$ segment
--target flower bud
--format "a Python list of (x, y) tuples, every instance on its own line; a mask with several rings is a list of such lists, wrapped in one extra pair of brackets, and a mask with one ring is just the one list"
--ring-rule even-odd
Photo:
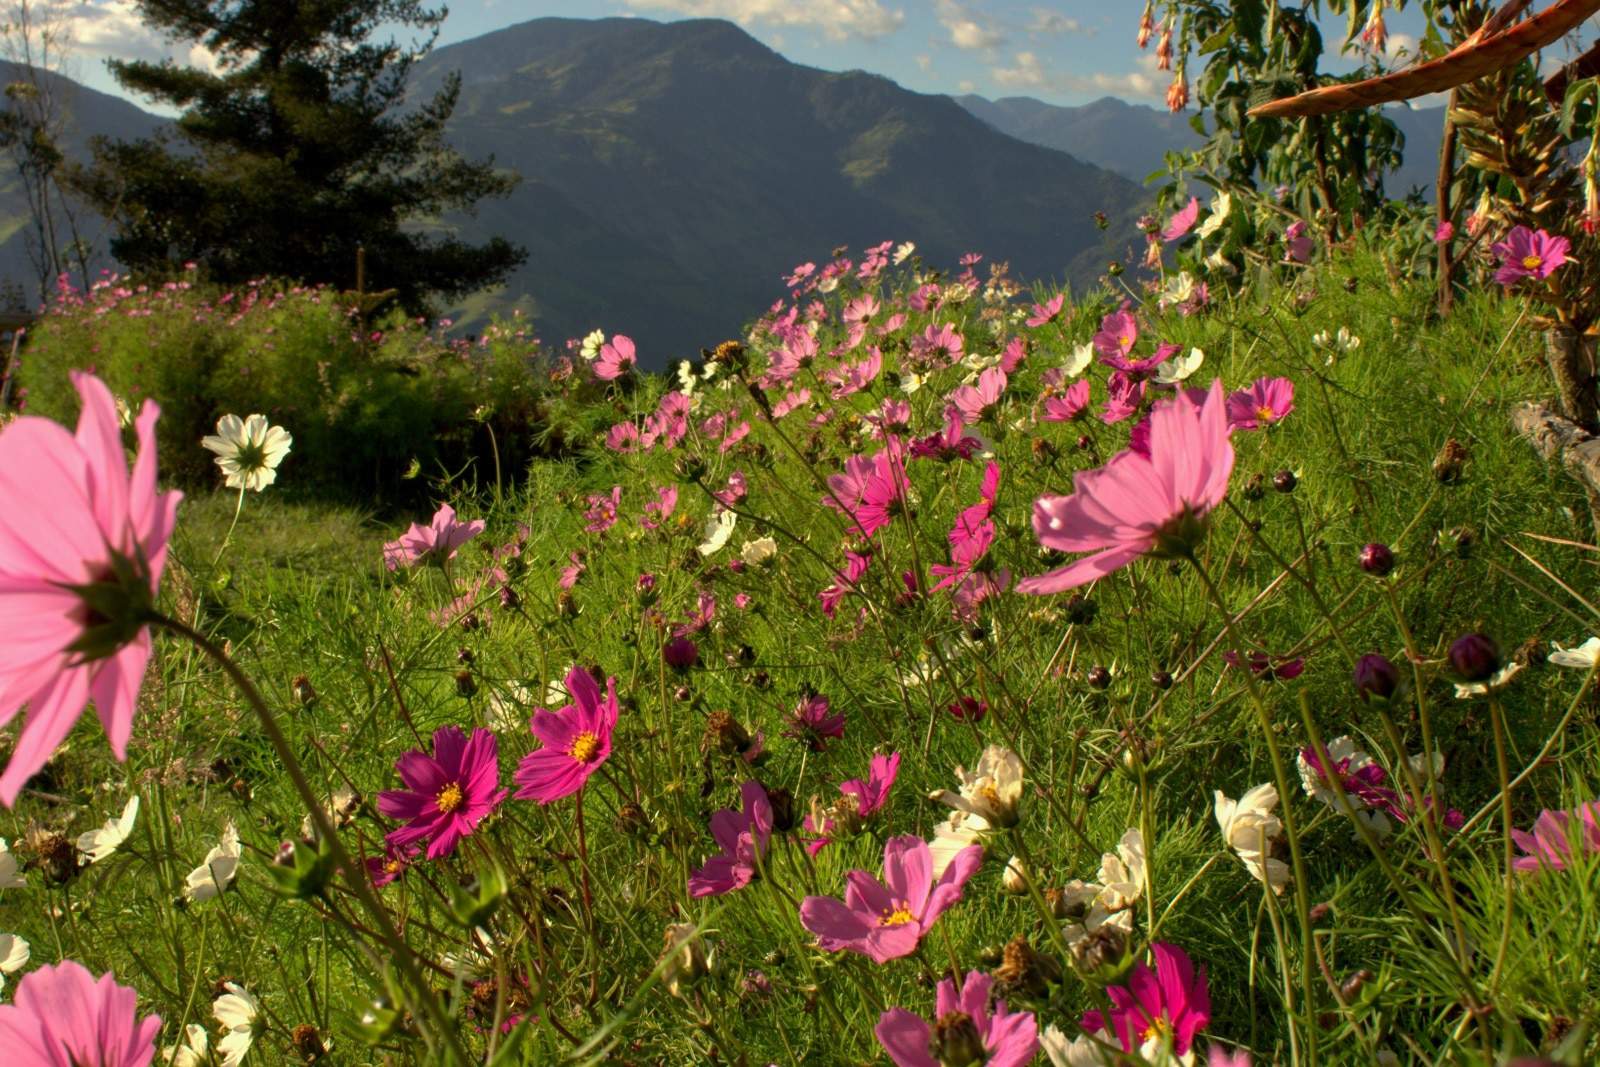
[(1020, 856), (1012, 856), (1007, 863), (1002, 875), (1002, 887), (1005, 892), (1012, 895), (1024, 895), (1028, 892), (1027, 870)]
[(1492, 677), (1501, 666), (1501, 654), (1497, 643), (1490, 637), (1481, 633), (1472, 633), (1457, 639), (1450, 647), (1448, 657), (1452, 669), (1464, 680), (1470, 682), (1482, 682)]
[(698, 649), (694, 641), (686, 636), (671, 639), (664, 644), (662, 652), (663, 657), (668, 666), (676, 670), (687, 670), (698, 662)]
[(1286, 469), (1281, 469), (1273, 475), (1273, 486), (1276, 491), (1283, 494), (1293, 493), (1299, 481), (1293, 471)]
[(697, 936), (694, 926), (688, 923), (669, 924), (665, 932), (665, 945), (668, 956), (662, 973), (664, 984), (672, 995), (681, 996), (683, 987), (697, 981), (710, 973), (712, 961), (702, 939)]
[(972, 1018), (963, 1012), (957, 1011), (940, 1016), (935, 1022), (930, 1049), (942, 1067), (972, 1067), (983, 1062), (986, 1056), (981, 1037)]
[(1393, 552), (1387, 545), (1374, 542), (1364, 546), (1361, 550), (1359, 559), (1361, 568), (1365, 573), (1378, 577), (1387, 576), (1393, 569), (1395, 560)]
[(1110, 670), (1102, 665), (1095, 665), (1087, 672), (1086, 681), (1091, 688), (1102, 691), (1106, 689), (1111, 685), (1112, 677)]
[(1357, 662), (1354, 673), (1354, 683), (1358, 695), (1364, 702), (1372, 699), (1387, 700), (1394, 696), (1400, 684), (1400, 674), (1395, 665), (1380, 653), (1370, 653), (1361, 657)]

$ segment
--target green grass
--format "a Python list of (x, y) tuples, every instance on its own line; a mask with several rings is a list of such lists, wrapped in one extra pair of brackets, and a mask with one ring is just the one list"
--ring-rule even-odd
[[(511, 888), (485, 929), (490, 1016), (497, 982), (532, 1023), (516, 1062), (708, 1063), (884, 1063), (871, 1027), (887, 1005), (932, 1016), (934, 975), (990, 966), (1017, 935), (1049, 953), (1050, 933), (1029, 897), (1002, 893), (999, 876), (1016, 843), (1003, 838), (915, 957), (884, 965), (811, 947), (787, 898), (841, 892), (847, 867), (877, 871), (889, 833), (931, 834), (944, 809), (926, 799), (990, 743), (1014, 747), (1028, 768), (1019, 836), (1045, 889), (1089, 878), (1129, 826), (1146, 831), (1153, 893), (1137, 906), (1134, 943), (1172, 941), (1208, 968), (1213, 1012), (1204, 1034), (1270, 1061), (1369, 1064), (1385, 1049), (1404, 1063), (1474, 1063), (1534, 1052), (1591, 1063), (1599, 909), (1593, 865), (1518, 880), (1508, 951), (1497, 969), (1505, 883), (1489, 705), (1457, 701), (1436, 662), (1456, 635), (1483, 628), (1507, 648), (1582, 641), (1597, 621), (1552, 575), (1587, 596), (1596, 559), (1581, 494), (1509, 432), (1509, 406), (1544, 392), (1537, 336), (1499, 294), (1474, 294), (1436, 322), (1427, 281), (1391, 283), (1378, 259), (1363, 255), (1285, 282), (1268, 296), (1161, 322), (1159, 336), (1207, 352), (1199, 380), (1286, 375), (1296, 382), (1296, 411), (1270, 434), (1239, 434), (1230, 509), (1216, 515), (1203, 553), (1250, 646), (1307, 661), (1302, 677), (1261, 686), (1275, 741), (1290, 755), (1307, 741), (1302, 709), (1325, 738), (1351, 733), (1391, 771), (1400, 766), (1377, 709), (1355, 698), (1348, 654), (1380, 650), (1404, 666), (1401, 618), (1421, 656), (1421, 691), (1443, 756), (1445, 802), (1480, 820), (1451, 842), (1445, 884), (1413, 823), (1383, 845), (1393, 881), (1345, 819), (1290, 785), (1310, 904), (1324, 905), (1309, 968), (1292, 891), (1270, 900), (1224, 847), (1211, 813), (1213, 789), (1234, 796), (1273, 777), (1266, 739), (1238, 671), (1221, 667), (1218, 619), (1191, 571), (1149, 559), (1098, 584), (1093, 622), (1071, 624), (1065, 596), (991, 600), (975, 627), (952, 622), (945, 600), (896, 604), (912, 544), (897, 523), (867, 577), (871, 612), (858, 625), (854, 598), (829, 623), (815, 605), (840, 558), (841, 529), (816, 484), (867, 444), (818, 430), (812, 467), (797, 460), (812, 435), (795, 416), (774, 433), (741, 390), (711, 391), (695, 419), (737, 404), (756, 428), (731, 456), (696, 437), (680, 452), (628, 458), (596, 448), (577, 463), (537, 463), (497, 507), (488, 491), (453, 503), (489, 527), (450, 567), (389, 575), (380, 547), (402, 529), (354, 509), (293, 502), (288, 484), (250, 497), (219, 565), (211, 567), (237, 500), (230, 492), (190, 499), (182, 510), (164, 606), (220, 638), (265, 692), (318, 790), (351, 787), (365, 800), (344, 841), (371, 855), (390, 826), (372, 807), (399, 755), (439, 726), (520, 721), (574, 662), (614, 675), (624, 703), (614, 755), (582, 795), (544, 807), (513, 800), (450, 860), (418, 866), (382, 896), (443, 997), (471, 938), (449, 912), (451, 892), (496, 862)], [(128, 763), (115, 764), (91, 718), (0, 828), (16, 845), (33, 828), (80, 834), (139, 792), (145, 809), (128, 847), (62, 885), (32, 869), (29, 888), (0, 898), (0, 927), (28, 938), (37, 962), (70, 956), (136, 987), (172, 1042), (181, 1022), (207, 1022), (214, 983), (243, 981), (268, 1012), (253, 1060), (295, 1063), (294, 1028), (315, 1026), (338, 1064), (447, 1062), (404, 1031), (368, 1047), (357, 1019), (383, 987), (384, 948), (341, 927), (361, 910), (343, 889), (315, 903), (279, 897), (266, 866), (305, 814), (255, 717), (220, 672), (177, 640), (161, 637)], [(794, 846), (775, 846), (769, 878), (724, 898), (690, 901), (684, 880), (715, 848), (706, 826), (749, 774), (793, 793), (799, 813), (889, 749), (903, 754), (889, 810), (808, 865)], [(1512, 793), (1516, 824), (1594, 795), (1595, 705), (1579, 672), (1533, 667), (1504, 696), (1515, 774), (1549, 741), (1552, 753)], [(1015, 406), (985, 432), (1003, 470), (996, 557), (1019, 576), (1046, 569), (1027, 521), (1031, 501), (1095, 462), (1075, 444), (1087, 432), (1103, 456), (1122, 446), (1128, 426), (1042, 424), (1017, 430)], [(917, 560), (938, 563), (954, 513), (976, 500), (980, 468), (913, 463)], [(471, 628), (428, 619), (524, 523), (531, 531), (512, 581), (522, 607), (482, 606)], [(689, 455), (712, 490), (741, 468), (751, 492), (731, 547), (705, 561), (695, 550), (709, 497), (686, 476)], [(184, 879), (232, 820), (248, 849), (235, 889), (214, 902), (176, 904)], [(695, 922), (715, 951), (711, 975), (671, 996), (655, 979), (665, 927)], [(719, 600), (695, 669), (676, 677), (659, 667), (663, 623), (687, 618), (703, 588)], [(844, 737), (819, 754), (782, 735), (803, 686), (813, 686), (849, 717)], [(1011, 1006), (1067, 1030), (1099, 994), (1064, 961), (1066, 977), (1043, 994), (1011, 991)], [(1088, 306), (1061, 331), (1041, 331), (1011, 395), (1034, 396), (1039, 373), (1091, 333), (1104, 307)], [(754, 771), (708, 742), (707, 725), (719, 710), (765, 736), (768, 759)], [(624, 486), (622, 520), (603, 539), (583, 532), (585, 494)], [(1395, 547), (1394, 605), (1355, 562), (1368, 540)], [(724, 565), (743, 541), (771, 531), (781, 546), (776, 565), (735, 574)], [(642, 505), (671, 483), (690, 522), (640, 530)], [(957, 371), (911, 396), (920, 433), (931, 432)], [(1430, 465), (1450, 437), (1470, 455), (1457, 482), (1439, 484)], [(1408, 753), (1422, 750), (1416, 692), (1391, 711)], [(1364, 340), (1330, 365), (1310, 337), (1342, 325)], [(503, 782), (534, 740), (516, 725), (499, 731)], [(617, 417), (613, 401), (573, 397), (580, 424), (601, 430)], [(487, 1044), (483, 1003), (462, 1010), (464, 1042), (481, 1058)], [(921, 653), (941, 660), (934, 684), (901, 686), (896, 676)], [(960, 694), (988, 701), (982, 724), (959, 724), (943, 709)], [(828, 404), (842, 414), (869, 410), (892, 391), (881, 379), (872, 392)], [(586, 552), (587, 571), (569, 595), (555, 586), (572, 550)], [(972, 302), (963, 311), (969, 352), (991, 350)], [(1447, 951), (1458, 919), (1471, 946), (1456, 968)], [(1365, 969), (1371, 973), (1342, 1006), (1332, 990)], [(640, 573), (657, 577), (653, 605), (635, 591)], [(656, 388), (615, 401), (648, 412)], [(318, 695), (303, 707), (292, 686), (303, 675)], [(1297, 474), (1292, 494), (1272, 489), (1279, 470)], [(1480, 1024), (1462, 1011), (1469, 995), (1485, 1006)], [(1110, 669), (1108, 689), (1088, 684), (1094, 666)]]

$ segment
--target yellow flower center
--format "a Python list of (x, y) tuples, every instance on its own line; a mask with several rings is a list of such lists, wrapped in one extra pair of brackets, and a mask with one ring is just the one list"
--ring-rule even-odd
[(1522, 259), (1521, 264), (1524, 269), (1531, 271), (1536, 270), (1542, 266), (1542, 257), (1530, 254)]
[(1258, 422), (1266, 423), (1273, 421), (1275, 414), (1272, 408), (1267, 405), (1262, 405), (1256, 409), (1255, 414)]
[(383, 868), (386, 873), (393, 874), (399, 873), (402, 869), (402, 864), (400, 860), (396, 858), (392, 858), (385, 863)]
[(880, 926), (898, 926), (913, 922), (915, 918), (907, 905), (903, 903), (893, 910), (885, 909), (882, 913), (880, 919)]
[(591, 762), (596, 756), (600, 747), (600, 739), (594, 732), (585, 731), (578, 734), (572, 743), (569, 753), (574, 760), (581, 763)]
[(1135, 337), (1131, 335), (1122, 335), (1119, 339), (1121, 346), (1125, 348), (1131, 348), (1135, 341)]
[(462, 805), (464, 798), (463, 791), (458, 783), (450, 782), (436, 796), (437, 811), (446, 814), (451, 813)]

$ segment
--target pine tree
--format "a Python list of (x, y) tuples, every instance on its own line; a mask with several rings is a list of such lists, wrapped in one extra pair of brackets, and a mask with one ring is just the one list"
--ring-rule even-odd
[[(231, 283), (271, 275), (348, 287), (353, 283), (357, 248), (365, 245), (368, 285), (394, 291), (409, 310), (423, 312), (434, 294), (450, 299), (499, 282), (526, 254), (500, 237), (473, 247), (453, 237), (439, 216), (509, 192), (520, 178), (497, 172), (491, 160), (470, 163), (444, 141), (444, 129), (458, 99), (459, 77), (453, 77), (430, 100), (405, 100), (407, 74), (432, 46), (446, 12), (417, 0), (136, 0), (143, 20), (177, 40), (198, 42), (216, 57), (216, 71), (139, 61), (112, 61), (110, 68), (123, 87), (181, 110), (174, 138), (96, 144), (94, 165), (78, 177), (80, 185), (115, 227), (111, 253), (133, 271), (164, 272), (192, 260), (214, 280)], [(380, 28), (408, 27), (419, 33), (409, 44), (374, 39)]]

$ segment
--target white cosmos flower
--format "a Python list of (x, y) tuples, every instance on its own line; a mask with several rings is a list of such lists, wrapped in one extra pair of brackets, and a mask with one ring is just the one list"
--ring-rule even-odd
[(1228, 258), (1225, 252), (1220, 249), (1205, 258), (1204, 263), (1208, 269), (1227, 275), (1237, 274), (1237, 269)]
[(129, 837), (133, 829), (140, 805), (138, 794), (128, 800), (120, 817), (106, 820), (102, 827), (80, 835), (76, 842), (77, 848), (87, 863), (97, 863), (112, 855)]
[(1159, 296), (1158, 305), (1163, 308), (1173, 305), (1185, 304), (1194, 298), (1197, 281), (1188, 271), (1182, 271), (1167, 280)]
[(1231, 212), (1232, 204), (1231, 195), (1225, 191), (1215, 197), (1210, 206), (1210, 212), (1207, 217), (1195, 230), (1196, 236), (1203, 240), (1215, 234), (1222, 226)]
[(1044, 1029), (1038, 1040), (1052, 1067), (1108, 1067), (1123, 1060), (1119, 1045), (1101, 1044), (1074, 1026), (1075, 1034), (1071, 1039), (1053, 1024)]
[[(1343, 772), (1343, 777), (1349, 777), (1373, 763), (1371, 757), (1348, 736), (1341, 736), (1327, 743), (1327, 757), (1334, 766), (1349, 761)], [(1342, 810), (1337, 795), (1325, 777), (1317, 773), (1306, 761), (1303, 752), (1297, 756), (1297, 766), (1304, 791), (1310, 796), (1337, 811)], [(1356, 817), (1367, 823), (1376, 834), (1386, 834), (1392, 829), (1387, 815), (1383, 811), (1372, 810), (1363, 800), (1346, 792), (1347, 800)]]
[[(323, 807), (328, 820), (337, 828), (341, 828), (349, 824), (359, 808), (360, 798), (355, 792), (346, 787), (340, 787), (333, 792), (328, 801)], [(316, 825), (309, 813), (302, 818), (301, 829), (302, 837), (309, 840), (314, 838)]]
[(238, 984), (229, 982), (223, 988), (227, 991), (213, 1002), (213, 1014), (222, 1029), (222, 1035), (217, 1044), (217, 1051), (222, 1054), (222, 1067), (238, 1067), (251, 1047), (259, 1027), (260, 1006), (256, 998)]
[(1552, 642), (1553, 651), (1548, 655), (1548, 662), (1561, 666), (1585, 669), (1592, 669), (1600, 655), (1600, 637), (1591, 637), (1582, 644), (1571, 648), (1567, 648)]
[(767, 536), (750, 541), (746, 541), (741, 548), (740, 555), (742, 560), (746, 565), (753, 566), (763, 565), (772, 561), (777, 556), (777, 544), (774, 538)]
[(163, 1060), (172, 1067), (209, 1067), (212, 1062), (209, 1049), (209, 1039), (207, 1031), (204, 1026), (197, 1024), (189, 1024), (185, 1030), (185, 1040), (183, 1044), (164, 1047), (162, 1054)]
[(274, 483), (278, 466), (290, 450), (293, 437), (281, 427), (271, 426), (265, 415), (253, 414), (242, 420), (236, 415), (226, 414), (217, 422), (217, 434), (204, 437), (200, 444), (217, 455), (216, 463), (226, 476), (225, 486), (259, 491)]
[(1019, 818), (1018, 807), (1022, 792), (1024, 770), (1020, 757), (1003, 746), (991, 745), (984, 750), (975, 769), (970, 773), (960, 766), (954, 768), (961, 783), (959, 793), (943, 790), (932, 792), (930, 799), (943, 803), (955, 809), (983, 819), (990, 826), (1005, 828), (1015, 826)]
[(603, 330), (596, 329), (592, 331), (583, 339), (580, 350), (581, 357), (589, 362), (596, 359), (606, 342), (606, 335)]
[(1129, 910), (1142, 897), (1146, 876), (1145, 850), (1141, 832), (1136, 828), (1129, 828), (1119, 842), (1116, 853), (1104, 853), (1098, 874), (1102, 887), (1095, 903), (1109, 912)]
[(903, 370), (900, 375), (900, 391), (908, 395), (914, 394), (921, 389), (926, 380), (926, 376)]
[(13, 853), (10, 852), (5, 839), (0, 837), (0, 889), (15, 889), (26, 888), (26, 882), (20, 872), (19, 865)]
[(958, 809), (936, 828), (933, 839), (928, 843), (931, 856), (933, 877), (938, 879), (957, 855), (971, 845), (981, 843), (984, 835), (991, 830), (989, 823), (983, 818)]
[(898, 266), (903, 263), (915, 253), (916, 249), (916, 245), (912, 242), (907, 241), (898, 245), (893, 254), (893, 263)]
[(728, 543), (738, 518), (737, 514), (730, 510), (719, 508), (708, 519), (703, 529), (703, 541), (698, 547), (699, 554), (708, 557), (721, 550)]
[(1523, 669), (1523, 664), (1514, 661), (1507, 664), (1486, 681), (1471, 683), (1456, 683), (1455, 688), (1455, 698), (1465, 700), (1486, 696), (1503, 690)]
[(676, 375), (679, 385), (679, 391), (686, 396), (692, 396), (699, 383), (699, 378), (695, 373), (692, 363), (687, 360), (682, 360), (677, 364)]
[(1158, 365), (1154, 379), (1157, 383), (1170, 385), (1178, 383), (1189, 377), (1199, 369), (1205, 358), (1204, 351), (1195, 346), (1185, 355), (1178, 355)]
[(30, 944), (18, 935), (7, 933), (0, 933), (0, 990), (4, 989), (7, 976), (14, 974), (28, 964), (31, 956)]
[(1093, 362), (1095, 353), (1092, 343), (1084, 342), (1074, 348), (1063, 368), (1067, 377), (1075, 378), (1083, 374)]
[(188, 874), (186, 881), (185, 895), (190, 901), (199, 902), (214, 898), (226, 890), (234, 880), (241, 857), (240, 840), (234, 824), (230, 821), (225, 828), (219, 845), (209, 851), (203, 864)]
[(1282, 823), (1272, 812), (1279, 800), (1275, 785), (1270, 783), (1255, 787), (1235, 802), (1220, 791), (1215, 791), (1215, 816), (1227, 844), (1239, 857), (1253, 877), (1270, 886), (1275, 893), (1281, 893), (1289, 880), (1289, 867), (1280, 859), (1272, 858), (1273, 846), (1281, 840), (1283, 831)]

